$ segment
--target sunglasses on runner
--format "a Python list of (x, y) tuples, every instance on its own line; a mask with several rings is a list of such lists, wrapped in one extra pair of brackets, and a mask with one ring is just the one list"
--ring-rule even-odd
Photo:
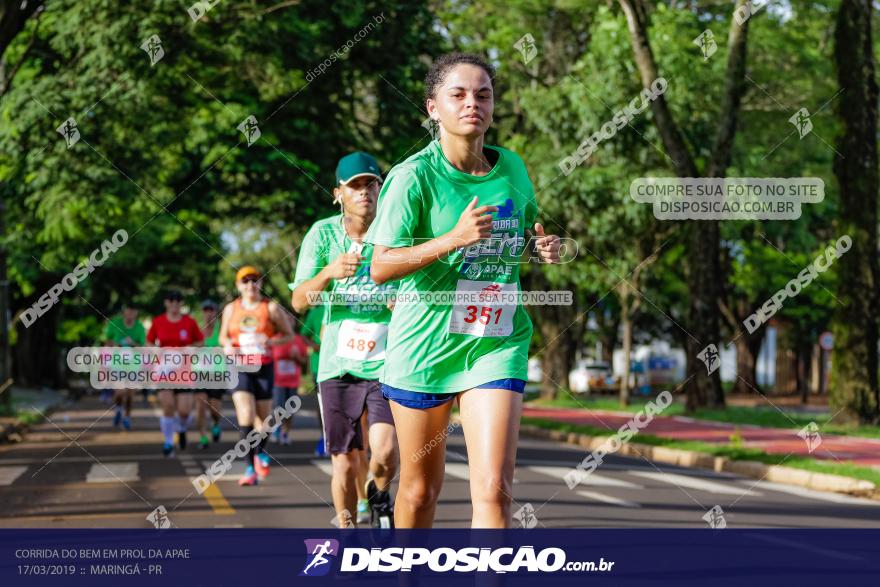
[(256, 276), (252, 275), (248, 275), (248, 276), (243, 277), (241, 281), (243, 283), (256, 283), (260, 281), (260, 278)]

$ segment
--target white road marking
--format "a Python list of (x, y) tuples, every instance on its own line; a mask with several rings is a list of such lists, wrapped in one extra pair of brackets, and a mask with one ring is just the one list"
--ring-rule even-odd
[(577, 494), (590, 499), (613, 505), (617, 505), (623, 507), (639, 508), (641, 505), (637, 503), (596, 492), (588, 491), (577, 491)]
[(735, 495), (739, 496), (743, 495), (760, 496), (761, 494), (750, 489), (744, 489), (734, 484), (724, 484), (711, 481), (698, 477), (664, 472), (648, 471), (632, 471), (628, 474), (692, 489), (699, 490), (715, 494)]
[(0, 486), (6, 486), (10, 485), (27, 470), (28, 466), (4, 466), (0, 468)]
[(122, 462), (120, 463), (94, 463), (91, 468), (86, 477), (86, 483), (97, 483), (134, 482), (140, 480), (138, 472), (139, 466), (137, 462)]
[[(806, 498), (841, 504), (862, 505), (871, 505), (876, 506), (880, 505), (880, 501), (869, 499), (828, 492), (827, 493), (793, 485), (789, 485), (766, 481), (758, 481), (757, 486), (763, 489), (782, 492)], [(744, 483), (754, 483), (749, 480)]]
[(469, 481), (469, 465), (466, 463), (455, 463), (445, 462), (445, 471), (446, 475), (459, 479)]
[(332, 477), (333, 472), (332, 463), (326, 460), (311, 460), (310, 462), (326, 474)]
[[(580, 477), (579, 485), (585, 485), (609, 487), (614, 487), (630, 489), (643, 489), (643, 486), (619, 479), (600, 475), (594, 473)], [(574, 469), (573, 467), (541, 466), (528, 466), (528, 470), (563, 480), (568, 473)]]
[[(236, 459), (231, 462), (229, 470), (220, 477), (217, 481), (238, 481), (238, 479), (244, 475), (246, 468), (244, 461), (240, 459)], [(197, 474), (202, 474), (212, 466), (215, 461), (201, 461), (201, 465), (204, 469)]]

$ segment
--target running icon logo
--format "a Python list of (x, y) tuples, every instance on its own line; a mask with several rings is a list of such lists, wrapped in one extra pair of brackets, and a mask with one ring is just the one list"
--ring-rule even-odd
[(710, 344), (702, 350), (696, 357), (705, 363), (709, 376), (720, 367), (720, 356), (716, 346), (714, 344)]
[(331, 563), (339, 555), (339, 542), (334, 539), (306, 539), (305, 542), (307, 557), (306, 565), (299, 575), (312, 577), (319, 576), (324, 576), (328, 574), (331, 568)]
[(715, 40), (714, 35), (710, 29), (706, 29), (697, 37), (691, 42), (700, 48), (704, 61), (708, 60), (717, 50), (717, 44)]
[(805, 442), (809, 453), (813, 453), (815, 449), (821, 445), (822, 441), (818, 426), (815, 422), (811, 422), (798, 432), (798, 436), (802, 438)]
[(158, 529), (166, 529), (171, 527), (171, 522), (167, 514), (167, 509), (162, 505), (160, 505), (152, 511), (145, 519), (150, 522)]
[(715, 529), (725, 529), (727, 525), (723, 510), (720, 505), (715, 505), (702, 516), (702, 519), (707, 522), (710, 528)]
[(538, 52), (534, 37), (529, 33), (527, 33), (516, 42), (514, 46), (521, 54), (523, 59), (523, 63), (527, 64), (535, 58)]
[(535, 515), (535, 510), (531, 503), (526, 503), (515, 513), (513, 515), (513, 519), (517, 521), (522, 528), (527, 529), (533, 528), (537, 525), (538, 521), (537, 517)]
[(813, 128), (813, 125), (811, 121), (809, 111), (805, 108), (801, 108), (788, 120), (796, 127), (800, 139), (803, 139), (806, 135), (810, 133)]
[(250, 115), (242, 121), (237, 127), (246, 137), (248, 147), (252, 145), (255, 141), (259, 139), (261, 135), (257, 120), (253, 115)]
[(155, 34), (145, 40), (140, 46), (141, 49), (146, 52), (149, 57), (151, 66), (154, 65), (163, 58), (165, 53), (161, 43), (161, 38)]
[(75, 118), (70, 117), (55, 130), (64, 137), (68, 150), (79, 141), (80, 135)]

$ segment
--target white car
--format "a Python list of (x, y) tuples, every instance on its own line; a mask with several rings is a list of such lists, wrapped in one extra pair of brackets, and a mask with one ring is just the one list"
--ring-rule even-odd
[(569, 386), (571, 391), (579, 393), (588, 393), (600, 389), (611, 387), (612, 370), (609, 364), (603, 361), (582, 360), (578, 362), (575, 368), (569, 374)]

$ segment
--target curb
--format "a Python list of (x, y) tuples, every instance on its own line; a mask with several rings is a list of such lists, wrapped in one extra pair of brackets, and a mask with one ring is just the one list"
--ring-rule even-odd
[[(628, 456), (641, 457), (654, 461), (690, 468), (698, 468), (735, 474), (745, 477), (799, 486), (819, 491), (834, 492), (880, 500), (880, 491), (873, 482), (837, 475), (809, 471), (781, 465), (769, 465), (755, 461), (742, 461), (695, 451), (633, 443), (622, 444), (617, 454)], [(612, 437), (600, 437), (577, 433), (545, 429), (530, 425), (521, 425), (520, 432), (523, 436), (557, 441), (587, 449), (597, 449)]]
[[(13, 444), (23, 441), (23, 436), (28, 430), (31, 425), (17, 419), (15, 421), (4, 426), (0, 431), (0, 445), (5, 444)], [(62, 396), (58, 401), (51, 405), (47, 406), (42, 411), (48, 416), (58, 407), (62, 405), (67, 401), (67, 396)], [(43, 419), (42, 418), (32, 424), (35, 425), (42, 423)]]

